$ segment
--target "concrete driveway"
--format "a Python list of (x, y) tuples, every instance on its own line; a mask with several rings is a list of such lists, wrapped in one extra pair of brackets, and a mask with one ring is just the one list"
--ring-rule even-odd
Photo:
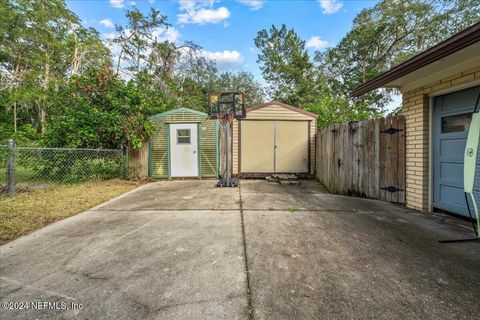
[(329, 195), (314, 181), (303, 181), (300, 186), (281, 186), (258, 180), (244, 180), (238, 189), (219, 189), (210, 181), (167, 181), (148, 184), (89, 211), (56, 223), (1, 247), (0, 258), (0, 302), (18, 302), (1, 307), (28, 308), (23, 310), (0, 310), (1, 319), (318, 319), (472, 319), (480, 315), (480, 243), (439, 244), (437, 240), (472, 236), (472, 232), (462, 222), (442, 217), (415, 213), (401, 207), (377, 201)]

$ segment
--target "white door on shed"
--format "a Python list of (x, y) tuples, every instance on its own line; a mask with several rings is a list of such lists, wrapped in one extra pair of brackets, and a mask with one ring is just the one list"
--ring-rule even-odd
[(275, 139), (274, 134), (274, 121), (242, 121), (241, 128), (241, 171), (248, 173), (269, 173), (274, 171), (274, 143)]
[(170, 155), (171, 177), (198, 177), (198, 149), (197, 128), (198, 124), (186, 123), (188, 124), (170, 124)]
[(309, 154), (308, 150), (309, 142), (309, 126), (307, 121), (275, 121), (275, 147), (275, 171), (278, 172), (304, 173), (308, 173), (308, 162)]

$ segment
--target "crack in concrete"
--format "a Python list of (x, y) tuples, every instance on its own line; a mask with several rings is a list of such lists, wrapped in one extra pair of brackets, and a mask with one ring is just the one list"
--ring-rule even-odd
[(253, 307), (251, 296), (250, 279), (250, 273), (248, 263), (248, 259), (246, 242), (246, 238), (244, 218), (243, 204), (242, 200), (241, 187), (239, 183), (238, 187), (239, 191), (239, 201), (240, 211), (241, 223), (242, 241), (244, 252), (245, 271), (246, 275), (247, 303), (248, 301), (248, 319), (252, 320), (254, 316)]

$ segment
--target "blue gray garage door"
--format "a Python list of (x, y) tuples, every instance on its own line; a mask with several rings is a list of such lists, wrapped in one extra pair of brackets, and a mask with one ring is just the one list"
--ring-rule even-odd
[(434, 207), (464, 216), (468, 217), (467, 207), (465, 202), (463, 186), (463, 173), (464, 151), (471, 118), (475, 103), (480, 90), (479, 86), (459, 91), (441, 96), (435, 97), (434, 102), (433, 131), (433, 181), (434, 185), (433, 196), (433, 203)]

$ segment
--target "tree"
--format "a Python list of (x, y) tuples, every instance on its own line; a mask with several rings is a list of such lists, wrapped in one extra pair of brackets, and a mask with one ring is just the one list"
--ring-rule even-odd
[[(73, 73), (77, 72), (94, 60), (99, 61), (104, 61), (107, 53), (96, 32), (83, 28), (77, 16), (68, 9), (62, 0), (43, 1), (39, 0), (0, 0), (0, 24), (2, 32), (0, 34), (0, 68), (1, 82), (0, 89), (9, 93), (1, 95), (3, 105), (13, 106), (13, 127), (15, 132), (17, 125), (17, 113), (27, 112), (35, 117), (25, 117), (29, 120), (35, 118), (35, 124), (39, 132), (44, 133), (47, 114), (49, 91), (57, 88), (59, 82), (63, 81)], [(20, 105), (24, 110), (17, 110)]]
[[(110, 66), (106, 65), (99, 69), (89, 68), (84, 74), (72, 77), (69, 81), (64, 83), (59, 91), (50, 97), (51, 106), (49, 120), (47, 124), (47, 130), (44, 136), (43, 143), (49, 146), (56, 147), (91, 148), (118, 148), (122, 146), (127, 146), (130, 142), (135, 148), (139, 148), (152, 132), (153, 128), (152, 124), (146, 120), (148, 116), (168, 110), (172, 106), (164, 103), (164, 99), (148, 89), (138, 87), (134, 81), (125, 82), (114, 75)], [(69, 107), (65, 108), (66, 103)]]
[(309, 100), (310, 94), (313, 90), (312, 85), (316, 83), (314, 79), (313, 65), (305, 48), (305, 42), (296, 33), (293, 29), (287, 29), (286, 25), (283, 25), (279, 28), (273, 26), (268, 30), (264, 29), (258, 32), (254, 41), (256, 46), (260, 51), (257, 62), (260, 63), (260, 67), (263, 77), (268, 81), (270, 86), (269, 91), (270, 95), (274, 98), (290, 104), (298, 105), (302, 105)]
[(72, 76), (82, 72), (93, 67), (99, 68), (106, 63), (110, 61), (109, 57), (110, 53), (109, 51), (100, 39), (99, 32), (92, 28), (87, 29), (76, 25), (67, 37), (67, 45), (70, 51), (69, 55), (71, 61), (69, 71)]
[[(315, 59), (319, 67), (319, 72), (324, 75), (330, 88), (340, 96), (346, 98), (353, 89), (365, 82), (379, 75), (392, 67), (476, 22), (480, 19), (480, 0), (435, 0), (431, 1), (411, 0), (383, 0), (371, 8), (362, 10), (354, 19), (352, 30), (334, 47), (324, 52), (317, 52)], [(357, 101), (376, 107), (378, 111), (383, 111), (384, 106), (390, 101), (390, 90), (378, 90), (360, 97)]]
[(66, 56), (67, 50), (67, 33), (71, 30), (73, 26), (80, 24), (78, 17), (66, 8), (65, 3), (59, 0), (51, 1), (29, 1), (23, 0), (18, 1), (27, 15), (26, 34), (30, 35), (25, 39), (30, 43), (32, 55), (30, 60), (29, 81), (34, 85), (41, 87), (43, 91), (38, 97), (35, 102), (37, 108), (39, 131), (43, 134), (45, 129), (46, 110), (46, 91), (65, 75), (68, 65), (69, 60)]
[(283, 24), (280, 30), (274, 26), (269, 30), (261, 30), (255, 39), (255, 43), (261, 52), (257, 61), (262, 64), (261, 68), (263, 76), (271, 84), (270, 93), (273, 98), (298, 106), (312, 112), (319, 114), (317, 125), (321, 128), (336, 123), (342, 123), (348, 121), (355, 121), (367, 119), (378, 115), (363, 102), (355, 103), (350, 102), (346, 96), (328, 86), (328, 82), (335, 81), (335, 77), (326, 78), (320, 70), (315, 68), (305, 48), (305, 43), (296, 33), (293, 29), (288, 30)]
[(321, 94), (316, 101), (306, 104), (304, 108), (308, 111), (318, 114), (317, 124), (319, 128), (323, 128), (333, 124), (339, 124), (351, 121), (360, 121), (382, 116), (382, 113), (371, 109), (368, 105), (360, 103), (356, 103), (350, 100), (338, 97), (331, 94)]
[[(97, 30), (84, 28), (75, 14), (68, 10), (63, 0), (0, 0), (0, 104), (5, 107), (1, 115), (0, 140), (13, 137), (23, 144), (33, 143), (59, 147), (117, 148), (130, 142), (136, 149), (146, 140), (151, 130), (151, 124), (146, 120), (149, 115), (166, 111), (182, 105), (206, 111), (207, 92), (214, 90), (244, 90), (255, 102), (261, 95), (257, 92), (261, 87), (250, 74), (220, 74), (214, 62), (208, 61), (199, 54), (200, 47), (192, 42), (180, 44), (161, 39), (160, 35), (169, 27), (167, 17), (153, 9), (146, 15), (137, 10), (126, 11), (128, 22), (125, 27), (117, 26), (118, 35), (113, 41), (118, 50), (118, 56), (112, 57), (107, 47), (103, 44)], [(32, 128), (36, 128), (39, 134), (32, 136)]]
[(265, 95), (264, 90), (262, 86), (259, 82), (255, 81), (253, 74), (248, 72), (242, 71), (237, 73), (228, 72), (224, 72), (219, 75), (214, 88), (214, 91), (224, 92), (233, 91), (239, 91), (245, 93), (245, 102), (246, 106), (251, 106), (263, 103), (265, 99)]
[(142, 70), (148, 57), (149, 51), (154, 47), (157, 41), (154, 31), (159, 28), (168, 28), (167, 16), (160, 14), (159, 10), (151, 8), (150, 13), (145, 15), (137, 9), (129, 10), (125, 13), (128, 20), (127, 26), (116, 25), (115, 27), (118, 35), (112, 40), (113, 44), (117, 45), (120, 51), (117, 58), (116, 69), (116, 74), (118, 75), (123, 62), (125, 71), (129, 71), (135, 78)]

